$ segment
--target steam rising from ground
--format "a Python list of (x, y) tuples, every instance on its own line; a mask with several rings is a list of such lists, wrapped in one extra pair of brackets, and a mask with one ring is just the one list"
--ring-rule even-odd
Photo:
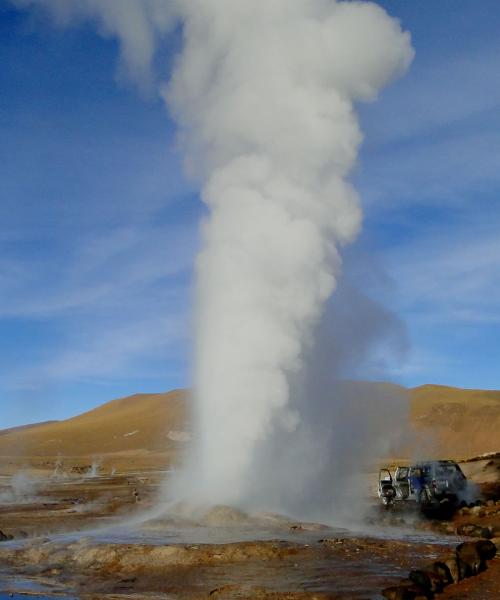
[(39, 478), (25, 471), (21, 470), (12, 476), (8, 482), (8, 486), (4, 489), (0, 489), (0, 504), (11, 504), (28, 503), (34, 501), (39, 493), (43, 488), (45, 483)]
[[(340, 269), (339, 247), (355, 239), (362, 216), (356, 192), (346, 179), (356, 160), (361, 137), (353, 103), (374, 99), (381, 87), (406, 70), (413, 56), (409, 35), (376, 4), (322, 0), (136, 0), (117, 3), (112, 0), (17, 0), (17, 4), (46, 4), (61, 21), (84, 16), (97, 20), (104, 33), (118, 36), (130, 76), (141, 85), (151, 80), (151, 60), (159, 39), (177, 19), (183, 31), (183, 46), (169, 83), (160, 90), (180, 129), (180, 138), (190, 171), (201, 180), (203, 198), (211, 211), (203, 227), (204, 246), (197, 263), (197, 308), (194, 376), (198, 442), (191, 460), (177, 481), (179, 493), (198, 502), (240, 504), (251, 498), (255, 505), (265, 506), (273, 499), (296, 494), (305, 483), (302, 468), (294, 481), (289, 470), (298, 461), (318, 476), (318, 456), (342, 463), (354, 437), (366, 435), (360, 428), (349, 431), (355, 398), (337, 386), (328, 391), (328, 403), (314, 402), (306, 394), (304, 367), (325, 302), (335, 289)], [(326, 415), (317, 407), (330, 406)]]
[[(292, 383), (300, 374), (325, 302), (335, 288), (340, 266), (338, 247), (354, 239), (361, 225), (358, 197), (346, 178), (355, 162), (361, 136), (353, 106), (354, 101), (373, 99), (384, 84), (404, 72), (413, 56), (408, 35), (384, 11), (372, 4), (303, 0), (224, 2), (216, 0), (188, 3), (191, 9), (184, 11), (184, 47), (165, 95), (184, 136), (183, 141), (193, 169), (203, 177), (203, 197), (211, 212), (204, 228), (204, 247), (198, 259), (195, 390), (199, 445), (186, 476), (187, 496), (213, 503), (241, 503), (251, 497), (261, 507), (269, 501), (269, 483), (275, 495), (285, 496), (291, 485), (280, 490), (283, 444), (259, 461), (260, 452), (275, 440), (287, 436), (289, 454), (307, 462), (314, 473), (318, 446), (301, 443), (300, 425), (310, 398), (294, 402)], [(339, 437), (346, 424), (333, 410), (328, 425)], [(304, 484), (288, 470), (286, 478), (296, 491)], [(340, 447), (339, 453), (328, 460), (344, 460), (345, 454)]]

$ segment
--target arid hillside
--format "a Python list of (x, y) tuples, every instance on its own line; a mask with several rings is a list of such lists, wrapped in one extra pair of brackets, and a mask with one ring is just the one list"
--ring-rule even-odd
[(72, 457), (74, 463), (90, 462), (94, 458), (108, 464), (107, 458), (113, 457), (113, 465), (120, 458), (121, 466), (129, 462), (136, 465), (141, 457), (140, 465), (150, 462), (154, 465), (162, 466), (170, 463), (172, 458), (189, 439), (189, 433), (185, 430), (186, 414), (186, 391), (175, 390), (167, 393), (151, 394), (139, 394), (114, 400), (88, 412), (67, 420), (52, 422), (0, 431), (0, 457), (53, 458), (60, 456), (62, 460)]
[(411, 422), (419, 434), (420, 454), (431, 456), (447, 456), (455, 458), (463, 458), (500, 450), (500, 391), (472, 390), (433, 385), (424, 385), (410, 390), (411, 412)]
[[(57, 457), (79, 459), (72, 462), (91, 461), (93, 457), (113, 465), (121, 456), (120, 463), (168, 466), (190, 440), (190, 429), (187, 416), (187, 391), (176, 390), (168, 393), (140, 394), (111, 401), (93, 410), (65, 421), (51, 422), (0, 431), (0, 457), (26, 458), (53, 459)], [(409, 394), (400, 394), (402, 403), (409, 397), (411, 426), (417, 435), (408, 435), (420, 456), (462, 458), (500, 450), (500, 391), (467, 390), (433, 385), (427, 385), (409, 390)], [(371, 384), (377, 388), (374, 398), (380, 395), (380, 390), (391, 393), (391, 384)], [(363, 384), (365, 401), (367, 384)], [(404, 450), (415, 455), (415, 450)], [(393, 391), (401, 391), (398, 385)]]

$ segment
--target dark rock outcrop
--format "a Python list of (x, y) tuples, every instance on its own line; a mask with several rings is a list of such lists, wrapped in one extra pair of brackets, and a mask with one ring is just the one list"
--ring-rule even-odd
[(439, 572), (443, 573), (443, 571), (448, 573), (448, 580), (450, 584), (457, 583), (461, 580), (460, 568), (456, 554), (454, 554), (448, 557), (444, 557), (442, 561), (436, 561), (434, 564), (434, 568), (435, 572), (439, 573)]
[(434, 562), (426, 568), (410, 571), (408, 579), (382, 590), (382, 596), (388, 600), (404, 600), (431, 599), (442, 592), (446, 586), (457, 583), (464, 578), (477, 575), (487, 568), (486, 561), (493, 559), (498, 551), (496, 546), (490, 539), (481, 539), (474, 542), (470, 541), (459, 544), (454, 554)]
[(476, 547), (478, 552), (480, 556), (483, 560), (491, 560), (495, 557), (497, 552), (497, 548), (495, 544), (490, 540), (486, 539), (484, 540), (480, 540), (476, 543)]
[(382, 591), (382, 595), (388, 600), (430, 600), (435, 596), (410, 580), (404, 580), (397, 585), (386, 588)]
[(486, 564), (479, 551), (476, 542), (463, 542), (458, 546), (456, 551), (460, 568), (462, 578), (473, 576), (478, 574), (486, 569)]

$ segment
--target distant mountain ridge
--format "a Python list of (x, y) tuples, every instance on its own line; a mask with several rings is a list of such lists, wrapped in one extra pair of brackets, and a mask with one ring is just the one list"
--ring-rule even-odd
[(169, 432), (184, 432), (186, 420), (187, 391), (174, 390), (168, 393), (150, 394), (137, 394), (128, 397), (116, 399), (75, 417), (65, 420), (16, 428), (0, 432), (0, 457), (87, 457), (99, 459), (111, 455), (133, 456), (159, 454), (165, 455), (167, 462), (177, 451), (180, 443), (170, 438), (180, 439), (174, 435), (169, 437)]
[[(174, 390), (168, 393), (140, 394), (113, 400), (83, 414), (66, 420), (27, 425), (0, 431), (0, 457), (72, 457), (141, 456), (145, 459), (154, 455), (161, 456), (168, 465), (190, 440), (188, 412), (188, 391)], [(424, 385), (408, 390), (410, 421), (415, 433), (419, 455), (463, 458), (500, 450), (500, 390), (471, 390), (435, 385)], [(388, 391), (405, 389), (392, 384), (363, 382), (363, 387), (375, 386)]]
[(9, 434), (13, 432), (20, 431), (25, 429), (39, 427), (45, 425), (60, 422), (57, 420), (42, 421), (44, 422), (32, 423), (11, 427), (4, 429), (0, 429), (0, 436), (3, 435)]

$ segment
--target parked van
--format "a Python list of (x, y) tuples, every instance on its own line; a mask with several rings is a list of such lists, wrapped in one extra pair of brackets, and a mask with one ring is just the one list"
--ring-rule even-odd
[(398, 466), (393, 475), (387, 467), (379, 471), (378, 495), (384, 505), (389, 506), (399, 502), (413, 502), (424, 507), (438, 507), (445, 503), (455, 506), (459, 503), (461, 494), (467, 488), (467, 479), (456, 462), (449, 460), (438, 460), (421, 462), (408, 466)]

